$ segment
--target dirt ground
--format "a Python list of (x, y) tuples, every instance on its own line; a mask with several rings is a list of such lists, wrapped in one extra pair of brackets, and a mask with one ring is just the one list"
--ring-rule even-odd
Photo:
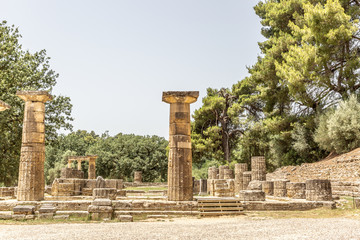
[(33, 239), (40, 240), (51, 240), (49, 239), (66, 240), (90, 240), (95, 239), (99, 240), (122, 239), (169, 239), (173, 240), (178, 239), (265, 239), (345, 239), (360, 239), (360, 223), (359, 219), (345, 218), (294, 218), (276, 219), (265, 217), (255, 217), (242, 216), (238, 217), (203, 218), (201, 219), (195, 218), (179, 218), (163, 220), (155, 220), (148, 222), (112, 223), (70, 223), (24, 225), (20, 224), (12, 225), (0, 225), (0, 240), (12, 240), (16, 239), (27, 240)]

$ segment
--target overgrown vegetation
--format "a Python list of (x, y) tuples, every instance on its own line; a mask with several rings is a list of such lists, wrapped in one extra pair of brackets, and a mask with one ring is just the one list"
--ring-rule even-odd
[[(209, 161), (225, 164), (235, 162), (249, 162), (251, 155), (266, 155), (269, 170), (286, 165), (293, 165), (320, 160), (333, 151), (341, 153), (360, 146), (359, 137), (358, 113), (359, 104), (354, 97), (349, 102), (339, 103), (349, 99), (351, 95), (359, 96), (360, 82), (360, 42), (359, 25), (360, 5), (358, 1), (329, 0), (325, 1), (313, 0), (272, 0), (261, 1), (254, 8), (256, 13), (261, 19), (262, 28), (261, 33), (267, 39), (259, 45), (262, 54), (254, 66), (248, 67), (250, 76), (236, 83), (230, 89), (209, 89), (207, 95), (203, 100), (203, 106), (194, 113), (193, 133), (192, 131), (195, 168), (194, 172), (204, 172), (203, 166), (207, 166)], [(228, 148), (223, 148), (224, 142), (228, 144)], [(227, 93), (230, 98), (225, 97), (223, 92)], [(220, 121), (223, 117), (227, 121)], [(337, 111), (333, 108), (338, 105)]]
[[(47, 184), (51, 184), (55, 177), (59, 177), (61, 169), (67, 165), (67, 156), (74, 155), (98, 155), (96, 167), (96, 174), (105, 178), (123, 179), (129, 181), (133, 179), (133, 175), (135, 171), (143, 171), (142, 175), (143, 181), (149, 182), (156, 181), (166, 181), (167, 177), (167, 159), (166, 150), (168, 143), (165, 139), (157, 136), (142, 136), (119, 134), (115, 136), (109, 136), (106, 132), (100, 136), (93, 132), (79, 131), (65, 135), (60, 135), (57, 140), (46, 146), (46, 154), (45, 173)], [(88, 162), (83, 162), (82, 168), (85, 173), (85, 177), (87, 177)]]

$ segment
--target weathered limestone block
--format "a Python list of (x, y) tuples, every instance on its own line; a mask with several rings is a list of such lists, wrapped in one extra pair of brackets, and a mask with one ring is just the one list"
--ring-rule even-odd
[(126, 190), (117, 190), (117, 196), (122, 197), (126, 197)]
[(8, 197), (15, 198), (15, 187), (0, 187), (0, 197)]
[(63, 168), (61, 171), (61, 178), (76, 178), (83, 179), (84, 177), (84, 172), (81, 170), (79, 170), (71, 168)]
[(264, 191), (266, 195), (270, 195), (270, 196), (274, 195), (274, 182), (272, 181), (263, 181), (262, 184), (262, 191)]
[(5, 110), (10, 109), (10, 105), (9, 105), (4, 102), (0, 100), (0, 111), (4, 111)]
[(257, 180), (253, 180), (255, 181), (251, 181), (248, 186), (247, 190), (262, 190), (262, 182)]
[(221, 165), (223, 166), (219, 166), (219, 179), (225, 179), (225, 169), (229, 169), (229, 166), (225, 165)]
[(22, 139), (21, 153), (19, 167), (19, 174), (17, 200), (22, 201), (38, 201), (44, 199), (45, 182), (44, 175), (45, 147), (45, 126), (44, 122), (45, 114), (45, 102), (51, 100), (52, 96), (48, 92), (42, 91), (18, 91), (17, 94), (25, 103), (24, 117)]
[(94, 199), (101, 198), (108, 198), (112, 200), (115, 200), (117, 195), (117, 189), (115, 188), (94, 188), (93, 191), (93, 197)]
[(40, 210), (38, 210), (40, 214), (47, 213), (52, 213), (54, 214), (56, 212), (57, 208), (53, 205), (49, 203), (45, 203), (47, 204), (42, 204), (39, 209)]
[(118, 221), (123, 222), (133, 222), (133, 216), (129, 215), (118, 215), (117, 217)]
[(104, 184), (106, 184), (104, 179), (100, 176), (99, 175), (96, 179), (96, 188), (105, 188), (106, 185)]
[(134, 183), (142, 183), (142, 172), (140, 171), (135, 171), (134, 174)]
[(286, 183), (290, 181), (286, 180), (277, 180), (279, 181), (274, 181), (274, 196), (277, 197), (287, 197), (286, 184)]
[(251, 179), (252, 175), (251, 171), (246, 171), (244, 172), (243, 173), (243, 188), (244, 190), (247, 189), (248, 186), (252, 179), (252, 177)]
[(212, 181), (214, 181), (214, 192), (216, 197), (234, 197), (235, 195), (235, 187), (234, 180), (232, 179), (227, 179), (229, 180), (223, 179), (217, 179)]
[(265, 193), (263, 191), (259, 190), (241, 190), (239, 194), (239, 197), (241, 201), (265, 201)]
[(96, 199), (91, 203), (93, 204), (88, 207), (88, 211), (91, 215), (91, 219), (93, 220), (112, 219), (113, 212), (114, 210), (112, 205), (112, 201), (109, 199)]
[(115, 188), (119, 190), (123, 189), (123, 180), (121, 179), (105, 179), (105, 188)]
[(31, 205), (18, 205), (13, 208), (13, 213), (16, 215), (33, 215), (35, 210), (35, 206)]
[(286, 183), (287, 197), (297, 199), (305, 199), (306, 197), (305, 192), (306, 188), (306, 184), (305, 183), (293, 182), (288, 182)]
[(314, 180), (307, 180), (306, 183), (306, 200), (311, 201), (331, 201), (332, 199), (331, 182), (328, 180), (323, 180), (318, 179)]
[(233, 175), (233, 170), (231, 169), (224, 169), (224, 179), (234, 179), (234, 175), (233, 177), (234, 173)]
[(191, 139), (190, 134), (191, 130), (190, 117), (190, 104), (196, 102), (200, 92), (163, 92), (162, 101), (170, 104), (170, 110), (169, 145), (170, 149), (169, 151), (168, 174), (168, 199), (172, 201), (190, 201), (193, 199), (192, 178), (192, 162)]

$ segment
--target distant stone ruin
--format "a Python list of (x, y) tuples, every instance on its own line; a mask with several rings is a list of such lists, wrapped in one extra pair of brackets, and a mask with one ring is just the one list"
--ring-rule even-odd
[(89, 162), (88, 175), (88, 179), (95, 179), (96, 177), (96, 160), (98, 156), (96, 155), (90, 155), (86, 156), (69, 156), (68, 159), (68, 168), (71, 168), (71, 165), (73, 161), (77, 161), (77, 170), (80, 171), (81, 171), (81, 165), (82, 161), (87, 161)]

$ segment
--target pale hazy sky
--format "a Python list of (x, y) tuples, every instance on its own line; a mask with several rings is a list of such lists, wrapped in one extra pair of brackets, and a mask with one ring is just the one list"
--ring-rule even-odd
[(86, 1), (44, 0), (40, 1), (0, 0), (0, 18), (18, 27), (23, 37), (21, 41), (24, 48), (34, 52), (45, 48), (51, 60), (51, 66), (60, 76), (53, 93), (69, 96), (73, 105), (74, 129), (93, 130), (99, 134), (107, 130), (113, 135), (119, 133), (133, 133), (141, 135), (158, 135), (168, 138), (169, 105), (161, 101), (162, 91), (183, 90), (200, 91), (200, 96), (197, 103), (191, 105), (192, 111), (200, 107), (207, 88), (231, 87), (235, 83), (248, 75), (246, 67), (254, 64), (260, 52), (257, 43), (264, 40), (260, 34), (260, 19), (254, 14), (253, 6), (259, 1), (227, 0), (121, 0)]

